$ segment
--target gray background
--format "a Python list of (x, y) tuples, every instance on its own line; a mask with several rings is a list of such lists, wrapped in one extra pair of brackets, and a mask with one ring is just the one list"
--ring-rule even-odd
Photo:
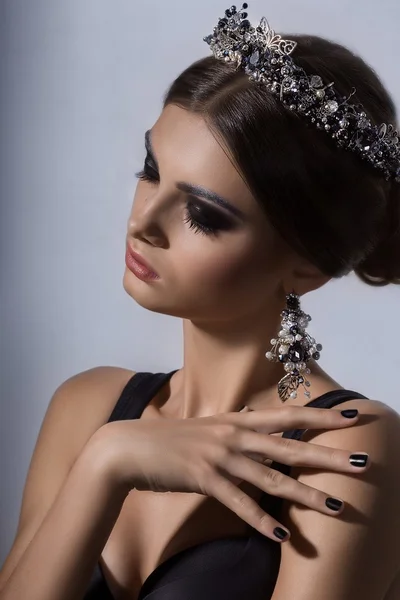
[[(191, 62), (210, 53), (202, 38), (209, 33), (230, 2), (174, 0), (165, 1), (45, 0), (2, 0), (0, 4), (0, 103), (1, 290), (0, 521), (0, 564), (5, 558), (15, 534), (24, 481), (36, 438), (49, 400), (58, 385), (73, 374), (98, 365), (119, 365), (137, 370), (168, 371), (182, 366), (181, 320), (143, 310), (122, 290), (126, 227), (136, 181), (133, 174), (141, 168), (144, 157), (144, 132), (158, 118), (163, 93), (174, 77)], [(400, 368), (399, 341), (400, 287), (370, 288), (351, 275), (306, 296), (301, 307), (314, 317), (309, 332), (324, 345), (320, 364), (341, 384), (400, 409), (397, 376)], [(398, 0), (280, 1), (272, 2), (250, 1), (249, 18), (253, 22), (265, 15), (276, 32), (314, 33), (342, 42), (362, 55), (378, 71), (399, 107), (400, 83), (397, 61), (400, 13)]]

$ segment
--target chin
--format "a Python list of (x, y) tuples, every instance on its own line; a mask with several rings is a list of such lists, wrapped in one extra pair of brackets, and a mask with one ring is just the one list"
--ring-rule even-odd
[(128, 268), (125, 269), (122, 284), (125, 291), (137, 304), (144, 308), (153, 312), (175, 316), (181, 316), (173, 310), (169, 310), (165, 301), (166, 297), (165, 290), (156, 289), (156, 286), (154, 286), (138, 279)]

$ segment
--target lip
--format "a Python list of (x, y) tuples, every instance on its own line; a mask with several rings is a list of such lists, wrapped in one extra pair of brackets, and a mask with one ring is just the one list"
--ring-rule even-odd
[(129, 269), (137, 276), (141, 279), (158, 279), (159, 277), (158, 273), (154, 271), (153, 267), (139, 254), (132, 249), (127, 243), (126, 246), (126, 264)]

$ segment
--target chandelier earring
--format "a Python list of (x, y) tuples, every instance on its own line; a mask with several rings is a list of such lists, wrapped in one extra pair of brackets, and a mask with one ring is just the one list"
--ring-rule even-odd
[(306, 363), (312, 358), (319, 361), (322, 345), (318, 343), (305, 331), (312, 317), (300, 309), (300, 297), (294, 291), (286, 295), (286, 307), (281, 313), (282, 321), (278, 337), (270, 340), (273, 348), (264, 355), (272, 362), (282, 362), (287, 373), (278, 383), (278, 394), (283, 402), (290, 398), (296, 398), (298, 389), (301, 384), (304, 389), (304, 395), (309, 399), (311, 395), (308, 389), (311, 385), (306, 376), (312, 372)]

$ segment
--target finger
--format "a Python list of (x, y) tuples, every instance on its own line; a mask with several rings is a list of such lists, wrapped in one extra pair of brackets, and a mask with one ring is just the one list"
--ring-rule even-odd
[[(277, 542), (286, 541), (290, 539), (290, 531), (270, 515), (261, 509), (261, 507), (249, 496), (225, 477), (216, 473), (210, 480), (208, 484), (209, 494), (226, 506), (252, 527), (256, 529), (262, 534)], [(288, 534), (282, 539), (284, 533)]]
[[(256, 454), (286, 465), (326, 469), (336, 472), (364, 473), (369, 467), (368, 454), (364, 452), (344, 450), (287, 438), (265, 435), (250, 430), (240, 429), (234, 437), (234, 442), (230, 444), (231, 449), (239, 453), (248, 455), (252, 458)], [(360, 464), (360, 455), (366, 456), (367, 460), (365, 465)]]
[[(324, 492), (300, 482), (289, 476), (285, 475), (279, 471), (259, 464), (244, 456), (234, 456), (226, 461), (226, 472), (247, 481), (268, 494), (299, 503), (324, 514), (335, 516), (341, 514), (344, 508), (344, 503), (342, 499), (335, 498)], [(329, 505), (333, 499), (337, 505), (335, 509), (329, 508), (327, 501), (329, 499)]]
[(225, 418), (239, 425), (248, 427), (256, 431), (264, 433), (277, 433), (287, 431), (294, 429), (332, 429), (341, 428), (355, 424), (358, 420), (358, 414), (353, 418), (347, 418), (343, 416), (340, 410), (334, 409), (321, 409), (313, 407), (295, 406), (283, 406), (251, 411), (245, 414), (239, 413), (227, 413)]

